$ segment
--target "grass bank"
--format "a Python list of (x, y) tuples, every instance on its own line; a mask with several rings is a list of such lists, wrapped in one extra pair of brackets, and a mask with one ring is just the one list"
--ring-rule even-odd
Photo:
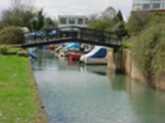
[(30, 66), (28, 58), (16, 56), (4, 56), (0, 55), (0, 123), (44, 123), (46, 122), (46, 118), (44, 118), (44, 116), (41, 110), (41, 106), (38, 98), (37, 91), (33, 77), (31, 73)]

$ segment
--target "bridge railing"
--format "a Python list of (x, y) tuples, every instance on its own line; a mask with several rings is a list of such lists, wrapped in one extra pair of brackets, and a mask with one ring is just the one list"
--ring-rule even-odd
[(83, 28), (80, 32), (81, 37), (79, 38), (81, 39), (90, 41), (98, 43), (103, 43), (108, 44), (112, 43), (110, 44), (121, 44), (121, 42), (118, 38), (115, 33), (111, 32), (112, 33), (108, 32), (95, 31), (91, 30), (83, 30)]
[(38, 32), (29, 33), (25, 34), (25, 39), (26, 39), (24, 44), (36, 44), (49, 42), (54, 41), (58, 39), (60, 40), (67, 39), (73, 39), (73, 42), (78, 40), (85, 41), (88, 43), (97, 44), (101, 43), (102, 44), (109, 44), (120, 45), (121, 43), (121, 41), (119, 40), (114, 32), (110, 32), (100, 31), (92, 29), (79, 27), (75, 27), (71, 26), (72, 27), (57, 28), (50, 31), (46, 31)]

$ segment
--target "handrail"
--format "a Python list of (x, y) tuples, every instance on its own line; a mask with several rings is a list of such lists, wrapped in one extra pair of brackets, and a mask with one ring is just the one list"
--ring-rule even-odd
[(66, 41), (67, 38), (69, 38), (69, 42), (71, 39), (84, 40), (85, 40), (89, 42), (90, 43), (97, 43), (114, 44), (121, 44), (121, 41), (117, 38), (116, 34), (112, 32), (100, 31), (92, 29), (81, 27), (73, 26), (70, 26), (66, 27), (56, 28), (56, 30), (53, 29), (54, 33), (51, 34), (51, 30), (50, 32), (40, 32), (26, 33), (25, 36), (26, 42), (22, 45), (35, 44), (36, 42), (36, 45), (40, 43), (45, 43), (45, 42), (49, 43), (49, 42), (57, 40), (59, 41), (61, 39), (62, 41), (64, 37)]

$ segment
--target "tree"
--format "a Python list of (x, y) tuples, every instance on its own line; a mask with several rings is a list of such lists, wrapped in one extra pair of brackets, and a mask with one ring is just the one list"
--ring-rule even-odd
[(42, 29), (43, 29), (45, 22), (44, 23), (45, 19), (45, 18), (43, 14), (43, 9), (39, 10), (41, 11), (37, 11), (39, 12), (35, 15), (37, 16), (33, 16), (35, 17), (31, 20), (31, 26), (32, 30), (37, 31), (41, 30)]
[(124, 19), (123, 18), (122, 12), (119, 10), (116, 16), (117, 17), (114, 17), (113, 21), (117, 23), (116, 24), (113, 28), (113, 31), (116, 32), (117, 36), (118, 36), (119, 40), (122, 40), (123, 37), (128, 36), (128, 33), (125, 27)]
[(101, 18), (106, 19), (111, 19), (115, 17), (117, 13), (117, 12), (114, 8), (110, 6), (110, 8), (109, 6), (106, 10), (105, 8), (105, 12), (104, 10), (101, 16)]
[(102, 14), (101, 16), (97, 16), (97, 15), (91, 17), (93, 18), (89, 21), (89, 25), (88, 26), (90, 27), (98, 30), (111, 31), (112, 28), (114, 24), (113, 19), (116, 12), (114, 8), (110, 7), (108, 7)]
[(106, 30), (106, 29), (108, 25), (107, 23), (102, 20), (94, 20), (96, 21), (91, 21), (88, 26), (91, 28), (99, 30)]
[(46, 17), (48, 18), (45, 18), (45, 22), (44, 27), (45, 29), (50, 28), (54, 28), (58, 26), (56, 25), (58, 25), (56, 20), (52, 20), (50, 17)]
[(133, 12), (130, 17), (126, 26), (127, 29), (130, 35), (136, 35), (141, 32), (141, 31), (145, 29), (146, 26), (149, 21), (149, 14), (147, 13), (137, 12)]
[(118, 22), (120, 23), (116, 24), (114, 28), (113, 29), (113, 30), (116, 34), (119, 40), (122, 40), (125, 36), (129, 36), (127, 31), (125, 27), (125, 24), (122, 22)]
[(4, 26), (8, 25), (19, 26), (24, 27), (22, 26), (30, 28), (30, 22), (33, 17), (34, 17), (34, 12), (33, 14), (32, 10), (27, 10), (18, 8), (14, 8), (14, 9), (4, 11), (2, 16), (2, 20), (1, 22)]
[(119, 21), (124, 22), (123, 16), (121, 11), (119, 10), (115, 17), (114, 16), (114, 21)]
[(12, 6), (12, 8), (20, 8), (29, 7), (33, 7), (34, 0), (11, 0)]
[[(128, 35), (127, 30), (126, 30), (124, 21), (123, 16), (121, 12), (122, 11), (115, 12), (115, 10), (111, 7), (110, 7), (104, 11), (102, 16), (99, 18), (95, 20), (91, 21), (90, 20), (89, 27), (100, 30), (111, 32), (115, 32), (119, 40), (120, 40), (124, 39), (122, 38)], [(113, 14), (113, 18), (112, 16)]]

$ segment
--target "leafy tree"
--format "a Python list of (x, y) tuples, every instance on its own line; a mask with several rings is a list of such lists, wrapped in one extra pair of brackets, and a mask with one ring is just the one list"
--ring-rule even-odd
[(119, 10), (115, 17), (114, 16), (114, 21), (119, 21), (124, 22), (123, 16), (121, 11)]
[(136, 35), (146, 28), (146, 26), (149, 21), (149, 14), (144, 12), (145, 13), (141, 12), (132, 12), (131, 16), (130, 17), (126, 26), (127, 29), (129, 34), (132, 35)]
[(124, 21), (123, 16), (120, 10), (119, 10), (117, 14), (113, 20), (115, 22), (116, 22), (115, 26), (113, 27), (113, 31), (116, 32), (117, 35), (120, 41), (121, 39), (122, 41), (123, 37), (128, 36), (128, 33), (125, 27), (125, 25)]
[(117, 12), (114, 8), (110, 6), (111, 7), (106, 8), (105, 11), (104, 10), (101, 16), (102, 19), (111, 19), (115, 17), (117, 13)]
[(89, 22), (89, 27), (100, 30), (108, 31), (112, 31), (112, 29), (114, 25), (116, 22), (113, 21), (113, 19), (116, 14), (116, 10), (114, 8), (110, 7), (108, 7), (102, 14), (100, 17), (94, 16), (96, 18), (94, 19)]
[(107, 20), (103, 20), (99, 19), (101, 20), (96, 20), (89, 23), (89, 27), (100, 30), (108, 30), (106, 29), (110, 26), (111, 22), (110, 24)]
[(45, 19), (43, 14), (43, 10), (41, 9), (38, 13), (37, 17), (38, 19), (37, 30), (41, 30), (43, 28), (44, 24), (44, 19)]
[[(109, 8), (110, 9), (106, 10), (106, 14), (105, 11), (102, 17), (101, 15), (101, 18), (94, 20), (89, 23), (89, 27), (100, 30), (102, 30), (110, 32), (115, 32), (119, 40), (122, 40), (124, 36), (127, 36), (128, 35), (127, 30), (126, 30), (124, 21), (121, 11), (120, 11), (116, 14), (114, 14), (114, 10), (115, 9)], [(113, 18), (108, 14), (113, 13), (113, 15), (116, 15)], [(105, 16), (107, 15), (108, 17)]]
[(125, 24), (123, 22), (119, 22), (118, 25), (117, 23), (113, 29), (114, 32), (116, 32), (116, 34), (119, 40), (121, 40), (126, 36), (128, 36), (128, 33), (125, 27)]
[(57, 21), (50, 19), (52, 18), (47, 17), (46, 19), (45, 17), (45, 22), (44, 27), (45, 29), (49, 28), (53, 28), (57, 27), (58, 23), (57, 25)]
[(33, 31), (37, 31), (42, 29), (44, 25), (44, 19), (43, 10), (42, 9), (37, 13), (36, 14), (32, 19), (31, 22), (31, 28)]
[(47, 17), (44, 16), (42, 8), (31, 21), (31, 26), (32, 30), (37, 31), (41, 30), (45, 28), (45, 29), (48, 28), (52, 28), (57, 27), (57, 22), (52, 20), (51, 18)]

